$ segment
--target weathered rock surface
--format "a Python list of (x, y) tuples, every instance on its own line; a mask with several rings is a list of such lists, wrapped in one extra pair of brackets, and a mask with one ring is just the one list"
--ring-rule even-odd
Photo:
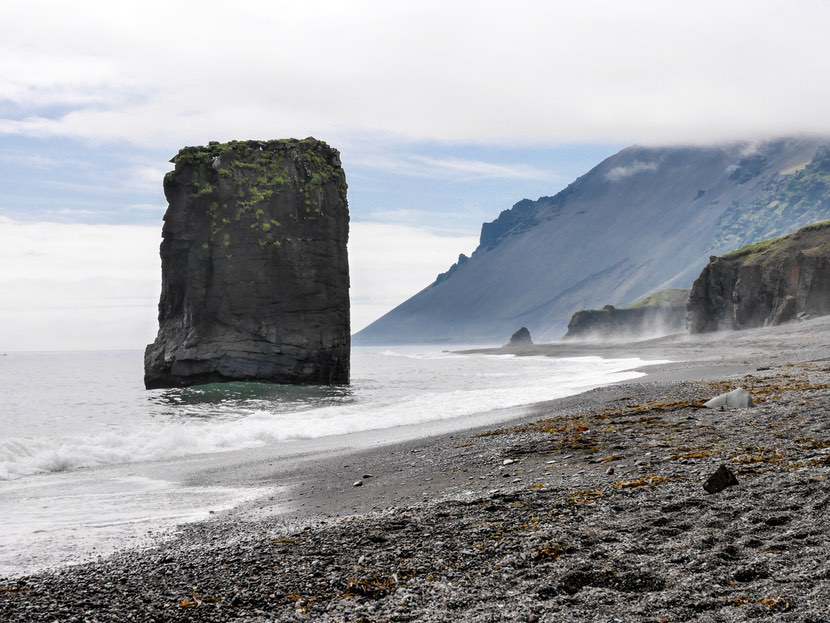
[(689, 290), (673, 289), (658, 292), (641, 300), (629, 308), (617, 308), (612, 305), (607, 305), (600, 310), (582, 310), (575, 313), (570, 320), (565, 339), (618, 339), (657, 336), (680, 332), (686, 330), (686, 300)]
[(161, 247), (162, 277), (158, 337), (145, 351), (145, 386), (149, 388), (190, 385), (209, 382), (248, 380), (302, 384), (340, 384), (349, 382), (350, 336), (349, 332), (348, 213), (345, 176), (336, 150), (310, 137), (303, 140), (241, 141), (182, 149), (173, 160), (176, 169), (165, 176), (164, 189), (168, 202)]
[(824, 315), (830, 313), (830, 221), (806, 227), (791, 235), (750, 245), (721, 257), (713, 257), (695, 282), (690, 295), (688, 306), (690, 331), (694, 333), (775, 325), (801, 317)]
[(508, 345), (516, 346), (517, 345), (524, 345), (533, 344), (530, 332), (526, 327), (522, 327), (514, 333), (511, 337)]

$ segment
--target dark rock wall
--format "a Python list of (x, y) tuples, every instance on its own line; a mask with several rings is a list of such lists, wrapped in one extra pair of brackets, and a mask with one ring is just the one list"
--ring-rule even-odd
[(695, 282), (690, 294), (688, 307), (690, 332), (694, 333), (775, 325), (801, 317), (830, 314), (830, 224), (825, 223), (805, 228), (789, 236), (756, 244), (722, 257), (713, 257)]
[(145, 351), (145, 385), (149, 388), (235, 380), (257, 380), (282, 383), (337, 384), (349, 382), (350, 333), (349, 329), (348, 214), (345, 177), (337, 151), (317, 139), (292, 140), (244, 141), (185, 148), (173, 159), (176, 168), (164, 178), (164, 189), (169, 205), (165, 215), (161, 248), (162, 276), (158, 337)]
[(653, 306), (619, 309), (607, 304), (602, 310), (582, 310), (575, 313), (569, 323), (565, 339), (605, 339), (646, 337), (656, 335), (662, 335), (684, 331), (686, 327), (686, 306)]

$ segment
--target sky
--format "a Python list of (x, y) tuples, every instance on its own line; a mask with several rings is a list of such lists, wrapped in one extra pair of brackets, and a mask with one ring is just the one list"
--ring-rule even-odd
[(830, 3), (823, 0), (710, 2), (614, 1), (408, 2), (352, 0), (345, 2), (155, 2), (52, 2), (3, 0), (0, 9), (0, 349), (140, 348), (153, 337), (160, 276), (158, 243), (165, 203), (160, 182), (178, 148), (217, 140), (316, 136), (341, 150), (349, 184), (353, 330), (357, 330), (419, 290), (475, 245), (481, 225), (519, 200), (553, 194), (606, 157), (628, 144), (696, 144), (830, 131), (830, 48), (826, 36)]

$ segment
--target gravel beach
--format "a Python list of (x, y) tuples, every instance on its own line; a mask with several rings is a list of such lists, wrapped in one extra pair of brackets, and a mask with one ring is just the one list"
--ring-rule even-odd
[[(192, 483), (240, 483), (273, 486), (275, 493), (183, 529), (173, 538), (146, 549), (125, 551), (101, 560), (24, 577), (0, 579), (0, 621), (619, 621), (767, 621), (830, 622), (830, 416), (830, 317), (775, 328), (697, 337), (677, 336), (633, 344), (567, 344), (488, 350), (498, 354), (569, 356), (622, 354), (675, 362), (646, 369), (648, 376), (532, 407), (530, 414), (506, 423), (364, 450), (273, 462), (260, 454), (238, 465), (203, 474)], [(703, 401), (740, 386), (750, 391), (756, 404), (752, 408), (722, 411), (702, 408)], [(722, 465), (729, 469), (738, 483), (711, 494), (703, 484)]]

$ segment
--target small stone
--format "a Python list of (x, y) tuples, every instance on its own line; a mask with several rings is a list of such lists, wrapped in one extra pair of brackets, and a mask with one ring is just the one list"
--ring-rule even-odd
[(362, 479), (368, 479), (373, 477), (373, 475), (371, 474), (363, 474), (362, 477)]
[(514, 459), (504, 459), (502, 465), (504, 465), (504, 466), (512, 464), (516, 462)]
[(606, 470), (606, 475), (612, 475), (616, 472), (615, 471), (614, 467), (608, 467)]
[(363, 481), (361, 480), (357, 481), (356, 480), (353, 484), (353, 487), (359, 487), (363, 486)]
[(725, 465), (721, 465), (706, 481), (703, 486), (706, 491), (711, 494), (714, 494), (719, 492), (730, 486), (735, 486), (739, 484), (737, 479), (735, 476)]

